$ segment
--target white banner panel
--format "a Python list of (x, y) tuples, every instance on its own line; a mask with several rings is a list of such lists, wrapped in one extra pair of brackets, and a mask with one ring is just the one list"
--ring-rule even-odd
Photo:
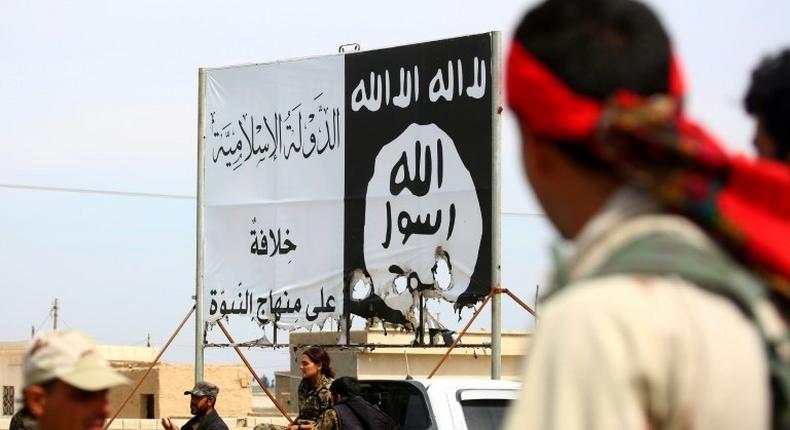
[(205, 113), (206, 134), (205, 167), (205, 310), (207, 321), (227, 315), (242, 315), (262, 324), (276, 321), (278, 327), (288, 329), (323, 325), (327, 318), (341, 316), (343, 304), (343, 254), (329, 247), (343, 242), (344, 160), (343, 151), (344, 81), (342, 55), (298, 61), (207, 70), (206, 74)]

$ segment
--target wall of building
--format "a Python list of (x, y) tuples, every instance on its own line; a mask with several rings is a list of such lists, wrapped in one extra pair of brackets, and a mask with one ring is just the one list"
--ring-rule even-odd
[[(17, 400), (16, 404), (17, 408), (21, 406), (22, 366), (23, 356), (29, 341), (17, 341), (15, 342), (0, 342), (0, 386), (13, 386)], [(98, 349), (101, 355), (107, 359), (117, 368), (126, 368), (133, 369), (136, 365), (132, 362), (150, 362), (154, 360), (158, 352), (156, 348), (145, 347), (115, 346), (99, 345)], [(136, 399), (132, 399), (132, 403), (125, 408), (125, 410), (134, 411), (137, 418), (140, 408), (138, 395)], [(145, 390), (151, 389), (148, 382), (141, 387)], [(114, 406), (120, 403), (122, 399), (110, 404)], [(110, 396), (112, 401), (114, 395), (111, 390)], [(0, 415), (4, 411), (0, 408)]]
[[(194, 366), (184, 364), (160, 364), (155, 366), (139, 388), (119, 414), (118, 418), (146, 418), (145, 395), (154, 395), (154, 417), (190, 417), (189, 398), (183, 392), (192, 388), (194, 377)], [(249, 415), (252, 410), (252, 396), (249, 381), (251, 377), (244, 365), (206, 365), (204, 371), (205, 379), (217, 385), (220, 389), (216, 407), (219, 413), (224, 416), (236, 417)], [(113, 363), (115, 367), (131, 381), (130, 385), (111, 389), (109, 394), (112, 410), (117, 411), (121, 404), (144, 374), (149, 363), (127, 363), (120, 365)]]
[[(425, 378), (438, 363), (447, 350), (447, 346), (419, 347), (391, 347), (395, 345), (409, 345), (414, 339), (414, 333), (395, 330), (384, 331), (380, 329), (372, 328), (367, 331), (352, 332), (352, 343), (366, 343), (380, 346), (364, 348), (334, 348), (329, 350), (336, 373), (340, 376), (352, 376), (360, 378), (404, 378), (408, 372), (413, 378)], [(483, 345), (490, 344), (490, 333), (485, 331), (468, 331), (462, 339), (462, 346), (454, 349), (435, 377), (490, 378), (490, 349), (486, 347), (467, 348), (463, 345)], [(530, 335), (523, 332), (503, 332), (502, 337), (502, 379), (517, 379), (518, 371)], [(290, 334), (290, 343), (294, 345), (309, 345), (313, 344), (330, 345), (339, 343), (339, 334), (334, 332), (305, 332)], [(299, 376), (298, 361), (302, 348), (295, 352), (291, 350), (291, 375)]]
[[(361, 379), (403, 379), (408, 374), (414, 378), (426, 378), (438, 363), (447, 350), (447, 346), (421, 347), (391, 347), (395, 345), (410, 345), (414, 338), (414, 333), (395, 330), (384, 331), (375, 327), (364, 331), (351, 332), (352, 344), (366, 343), (379, 346), (362, 348), (357, 347), (343, 348), (340, 334), (336, 332), (296, 332), (290, 334), (289, 343), (299, 348), (291, 350), (289, 372), (276, 372), (276, 398), (291, 411), (297, 411), (297, 390), (301, 377), (299, 363), (305, 345), (337, 345), (338, 347), (329, 349), (332, 364), (337, 376), (351, 376)], [(490, 349), (485, 347), (471, 348), (460, 347), (453, 350), (448, 358), (436, 373), (434, 378), (474, 378), (489, 379), (491, 367)], [(501, 373), (502, 379), (517, 380), (529, 337), (525, 332), (504, 332), (502, 336), (502, 360)], [(481, 345), (490, 344), (490, 333), (483, 331), (469, 331), (462, 340), (465, 345)]]
[[(362, 379), (404, 379), (407, 373), (415, 379), (427, 378), (441, 358), (441, 354), (375, 354), (363, 353), (358, 356), (358, 371), (357, 378)], [(488, 350), (478, 349), (476, 350), (463, 350), (458, 354), (452, 353), (433, 377), (438, 378), (490, 379), (491, 359)], [(502, 356), (501, 379), (510, 380), (518, 380), (521, 357), (509, 356)]]
[[(117, 418), (147, 418), (145, 411), (145, 404), (142, 400), (144, 395), (154, 395), (154, 417), (160, 417), (160, 410), (157, 402), (159, 395), (159, 370), (160, 364), (152, 370), (148, 376), (142, 383), (134, 395), (127, 403), (121, 411)], [(149, 363), (120, 363), (114, 362), (112, 366), (129, 379), (130, 384), (126, 386), (115, 387), (111, 389), (108, 396), (110, 401), (112, 411), (117, 411), (123, 402), (136, 384), (140, 381), (149, 365)]]
[(9, 405), (0, 405), (0, 416), (10, 416), (19, 407), (22, 396), (21, 386), (22, 388), (22, 356), (28, 342), (22, 342), (0, 342), (0, 395), (10, 387), (14, 398)]

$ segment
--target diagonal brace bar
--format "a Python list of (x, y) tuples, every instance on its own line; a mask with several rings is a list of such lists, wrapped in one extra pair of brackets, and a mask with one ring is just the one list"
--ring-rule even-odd
[(137, 383), (118, 409), (117, 409), (115, 413), (110, 419), (103, 429), (107, 430), (142, 384), (153, 368), (159, 361), (162, 356), (186, 322), (195, 310), (195, 304), (190, 309), (188, 313), (181, 322), (178, 327), (165, 344), (155, 359), (150, 365), (142, 377)]
[(427, 378), (430, 380), (447, 359), (452, 350), (456, 347), (471, 325), (493, 296), (495, 294), (499, 293), (498, 289), (492, 289), (485, 297), (485, 298), (479, 307), (472, 316), (463, 329), (459, 334), (432, 371), (431, 371)]
[(217, 324), (225, 335), (228, 340), (233, 346), (235, 350), (261, 388), (277, 408), (282, 415), (288, 420), (290, 424), (294, 423), (293, 419), (290, 417), (285, 409), (277, 400), (264, 384), (238, 346), (236, 345), (234, 340), (224, 325), (221, 320), (216, 320)]

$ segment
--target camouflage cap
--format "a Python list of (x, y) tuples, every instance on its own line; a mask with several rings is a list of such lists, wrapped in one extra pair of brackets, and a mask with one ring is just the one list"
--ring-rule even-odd
[(198, 381), (195, 385), (191, 390), (183, 392), (186, 395), (192, 395), (200, 397), (204, 397), (205, 396), (209, 397), (216, 398), (219, 392), (219, 388), (215, 385), (209, 382), (203, 381)]
[(29, 346), (24, 356), (23, 371), (23, 381), (24, 387), (46, 383), (52, 380), (58, 379), (77, 388), (88, 391), (98, 391), (110, 388), (114, 386), (126, 384), (128, 380), (112, 368), (108, 362), (100, 355), (95, 344), (88, 336), (81, 332), (69, 330), (65, 331), (44, 333), (35, 337)]

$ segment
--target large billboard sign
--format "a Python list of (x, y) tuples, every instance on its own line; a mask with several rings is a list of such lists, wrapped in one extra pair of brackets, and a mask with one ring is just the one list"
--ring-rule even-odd
[(274, 63), (204, 69), (201, 74), (202, 150), (201, 192), (203, 264), (203, 314), (208, 321), (235, 314), (261, 324), (276, 323), (279, 329), (322, 327), (328, 318), (338, 319), (349, 313), (415, 327), (414, 309), (420, 298), (438, 298), (460, 306), (476, 302), (492, 288), (493, 246), (492, 219), (495, 190), (496, 112), (499, 91), (497, 36), (496, 32), (379, 50)]

